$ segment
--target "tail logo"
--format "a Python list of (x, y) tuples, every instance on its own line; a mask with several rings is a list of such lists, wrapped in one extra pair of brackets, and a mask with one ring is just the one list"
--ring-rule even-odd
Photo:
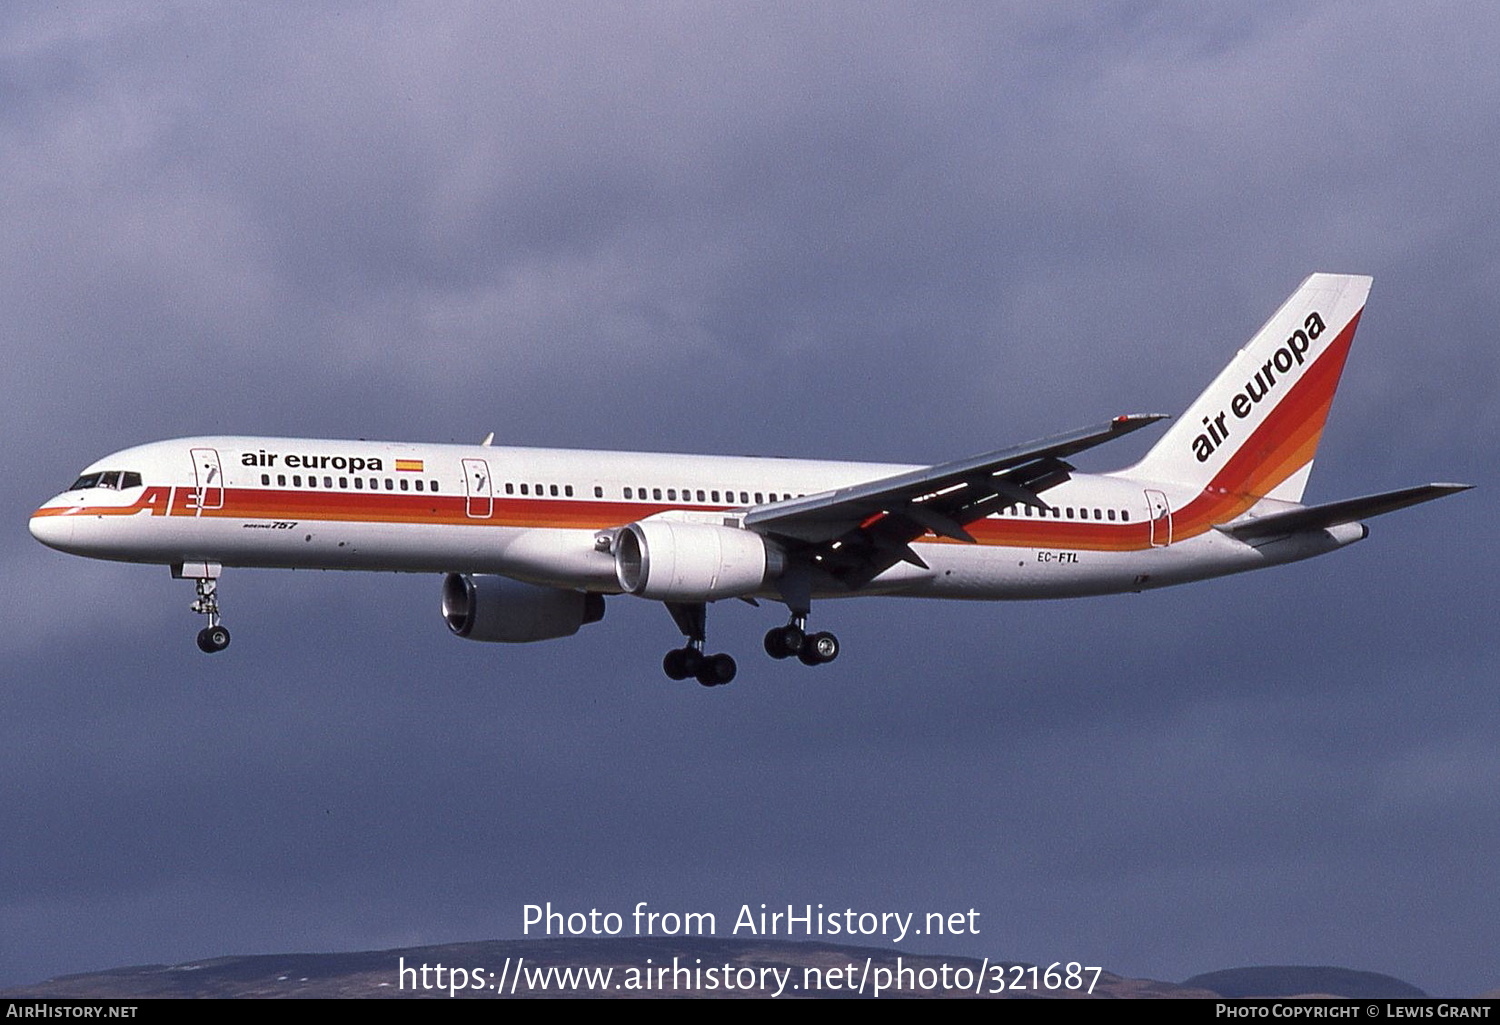
[(1192, 446), (1197, 462), (1205, 462), (1231, 436), (1226, 421), (1231, 412), (1236, 419), (1246, 419), (1257, 404), (1267, 397), (1294, 367), (1305, 364), (1311, 343), (1323, 333), (1325, 325), (1319, 313), (1313, 310), (1307, 317), (1302, 328), (1294, 331), (1231, 399), (1226, 410), (1201, 418), (1206, 431), (1193, 438)]

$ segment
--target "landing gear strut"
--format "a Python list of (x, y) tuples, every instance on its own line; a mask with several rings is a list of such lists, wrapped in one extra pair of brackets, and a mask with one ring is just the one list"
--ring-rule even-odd
[(735, 660), (728, 654), (705, 654), (706, 608), (705, 603), (681, 603), (667, 602), (666, 606), (674, 621), (687, 640), (685, 646), (668, 652), (663, 660), (663, 668), (667, 676), (675, 680), (695, 678), (704, 686), (709, 687), (727, 684), (735, 678), (737, 667)]
[(828, 632), (807, 634), (805, 630), (806, 614), (794, 613), (791, 621), (786, 626), (774, 628), (765, 634), (764, 647), (768, 655), (779, 660), (795, 656), (805, 665), (811, 666), (824, 664), (832, 661), (839, 655), (840, 645), (836, 636)]
[(196, 640), (199, 648), (206, 653), (215, 653), (226, 648), (230, 642), (230, 633), (220, 622), (220, 612), (217, 600), (216, 590), (217, 580), (213, 578), (196, 578), (197, 598), (191, 607), (193, 612), (207, 617), (208, 625), (198, 632)]

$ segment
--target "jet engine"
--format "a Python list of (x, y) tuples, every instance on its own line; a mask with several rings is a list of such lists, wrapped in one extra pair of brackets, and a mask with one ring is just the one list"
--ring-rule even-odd
[(782, 552), (759, 535), (748, 530), (717, 525), (648, 519), (627, 525), (618, 535), (615, 545), (616, 573), (621, 588), (632, 594), (655, 600), (699, 602), (751, 594), (782, 573), (784, 562)]
[(442, 613), (449, 628), (455, 635), (475, 641), (521, 643), (571, 636), (584, 624), (598, 621), (604, 616), (604, 597), (599, 594), (536, 585), (497, 575), (468, 575), (452, 573), (445, 577), (442, 589)]

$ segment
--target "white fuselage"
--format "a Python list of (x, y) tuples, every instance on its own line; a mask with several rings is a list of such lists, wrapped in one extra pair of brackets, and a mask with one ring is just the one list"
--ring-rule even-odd
[[(117, 452), (87, 467), (77, 486), (46, 502), (31, 519), (32, 534), (53, 548), (89, 557), (157, 564), (499, 574), (532, 583), (604, 593), (620, 592), (611, 544), (619, 528), (652, 517), (737, 527), (747, 509), (890, 477), (917, 468), (900, 465), (769, 458), (217, 436), (158, 442)], [(1357, 524), (1251, 546), (1211, 529), (1255, 504), (1255, 496), (1215, 495), (1124, 476), (1076, 474), (1045, 492), (1045, 512), (1018, 503), (969, 525), (975, 544), (927, 535), (912, 545), (926, 567), (900, 561), (858, 591), (820, 588), (819, 597), (875, 593), (966, 599), (1057, 598), (1147, 589), (1301, 559), (1337, 548), (1364, 535)]]

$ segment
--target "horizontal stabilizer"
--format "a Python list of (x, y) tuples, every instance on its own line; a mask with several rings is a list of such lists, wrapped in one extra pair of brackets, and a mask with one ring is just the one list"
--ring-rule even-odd
[(1379, 494), (1290, 510), (1216, 526), (1218, 530), (1239, 540), (1246, 541), (1325, 528), (1361, 520), (1470, 489), (1472, 485), (1448, 483), (1432, 483)]

